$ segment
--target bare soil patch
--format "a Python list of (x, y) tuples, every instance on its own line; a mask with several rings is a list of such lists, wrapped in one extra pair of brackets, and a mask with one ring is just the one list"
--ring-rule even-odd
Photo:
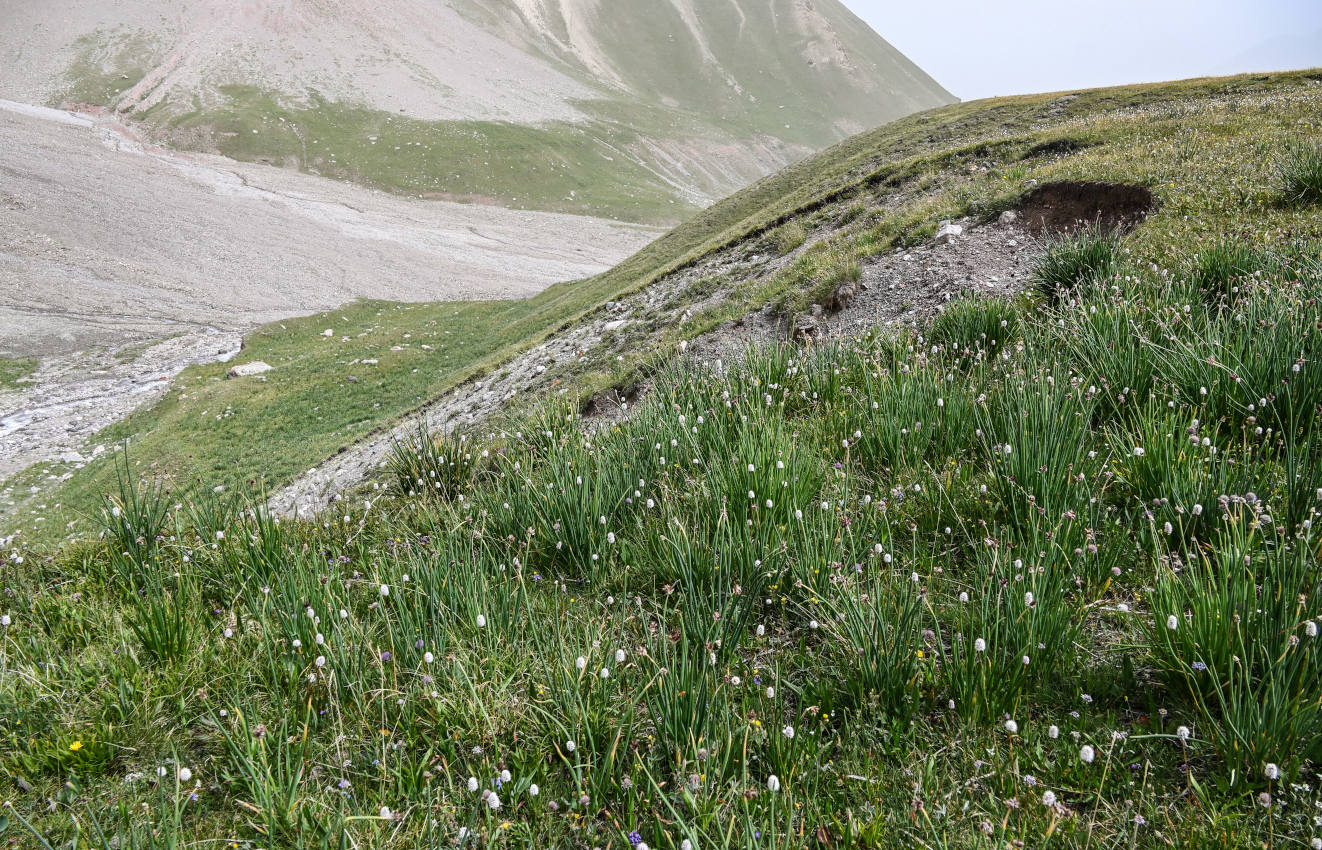
[(1061, 181), (1044, 184), (1036, 189), (1024, 200), (1019, 209), (1025, 228), (1035, 237), (1058, 233), (1082, 226), (1095, 225), (1107, 230), (1129, 231), (1142, 221), (1153, 208), (1154, 200), (1151, 191), (1146, 187), (1129, 184)]

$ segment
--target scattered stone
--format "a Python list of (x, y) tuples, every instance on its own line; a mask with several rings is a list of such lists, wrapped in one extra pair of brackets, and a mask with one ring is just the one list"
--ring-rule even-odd
[(358, 379), (356, 376), (350, 375), (345, 378), (348, 383), (357, 383)]
[(230, 368), (227, 372), (226, 378), (239, 378), (259, 375), (271, 370), (273, 367), (263, 361), (253, 361), (248, 363), (238, 364)]
[(321, 334), (322, 337), (329, 338), (334, 336), (334, 330), (330, 328), (324, 330)]
[(1006, 210), (1000, 214), (998, 221), (1002, 224), (1013, 224), (1018, 220), (1019, 216), (1017, 212), (1012, 210)]
[(629, 324), (628, 320), (620, 319), (607, 322), (603, 325), (603, 329), (607, 332), (615, 332), (625, 327)]
[(826, 307), (833, 312), (839, 312), (845, 309), (858, 294), (866, 289), (866, 285), (859, 281), (846, 281), (839, 285), (832, 294)]
[(816, 319), (810, 316), (805, 315), (801, 315), (794, 320), (792, 335), (793, 339), (800, 342), (811, 342), (820, 334), (820, 327)]
[(956, 238), (963, 235), (963, 227), (949, 222), (945, 222), (940, 225), (935, 237), (935, 243), (939, 245), (948, 244)]

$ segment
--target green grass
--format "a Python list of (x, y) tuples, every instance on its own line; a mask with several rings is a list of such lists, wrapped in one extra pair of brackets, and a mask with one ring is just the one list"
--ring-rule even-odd
[(1298, 144), (1283, 158), (1278, 167), (1278, 178), (1282, 195), (1288, 202), (1302, 205), (1322, 203), (1322, 145), (1315, 142)]
[[(1301, 74), (967, 104), (876, 132), (869, 158), (852, 142), (820, 159), (821, 185), (783, 175), (696, 217), (599, 279), (555, 286), (529, 301), (431, 305), (362, 304), (256, 331), (242, 356), (273, 364), (265, 380), (222, 381), (222, 364), (189, 370), (165, 401), (105, 436), (134, 436), (128, 455), (90, 466), (51, 496), (88, 514), (87, 541), (50, 552), (8, 542), (0, 571), (0, 770), (13, 788), (0, 835), (23, 846), (190, 846), (212, 842), (265, 847), (619, 847), (696, 848), (1305, 846), (1318, 834), (1322, 584), (1317, 522), (1322, 511), (1322, 219), (1315, 208), (1281, 203), (1272, 175), (1322, 98)], [(1111, 247), (1109, 276), (1071, 274), (1056, 297), (956, 301), (930, 325), (804, 349), (774, 345), (722, 371), (672, 362), (675, 339), (762, 303), (796, 311), (878, 252), (924, 239), (940, 217), (996, 214), (1037, 182), (1056, 179), (1143, 182), (1158, 198), (1156, 212)], [(550, 370), (526, 407), (459, 439), (419, 433), (420, 445), (398, 445), (380, 479), (311, 522), (277, 521), (251, 502), (250, 479), (276, 483), (349, 441), (631, 291), (727, 246), (740, 255), (771, 249), (787, 221), (827, 237), (777, 274), (694, 280), (692, 298), (730, 285), (731, 297), (691, 323), (628, 337), (628, 354)], [(627, 421), (585, 432), (572, 393), (631, 378), (651, 385)], [(1247, 265), (1216, 247), (1241, 236), (1253, 251), (1253, 285), (1217, 298)], [(1032, 133), (1005, 121), (1060, 120)]]
[[(392, 421), (465, 378), (491, 368), (602, 306), (726, 248), (770, 250), (778, 227), (830, 230), (826, 239), (778, 274), (731, 282), (730, 297), (679, 328), (669, 324), (636, 338), (618, 355), (552, 369), (544, 379), (587, 392), (645, 378), (680, 339), (772, 302), (790, 314), (823, 297), (872, 255), (928, 238), (940, 218), (993, 215), (1011, 206), (1037, 181), (1076, 179), (1141, 183), (1153, 190), (1158, 206), (1148, 222), (1125, 240), (1129, 255), (1185, 268), (1189, 257), (1241, 231), (1246, 241), (1274, 249), (1281, 238), (1318, 231), (1322, 216), (1317, 207), (1281, 205), (1274, 170), (1305, 132), (1315, 132), (1320, 98), (1307, 73), (1252, 76), (1011, 98), (956, 105), (917, 115), (860, 135), (771, 177), (702, 212), (610, 271), (588, 281), (560, 284), (525, 302), (402, 308), (375, 306), (346, 308), (358, 333), (386, 311), (378, 338), (386, 349), (407, 333), (434, 333), (433, 319), (459, 334), (470, 328), (492, 332), (493, 338), (446, 352), (447, 366), (429, 372), (417, 346), (374, 367), (372, 384), (341, 385), (344, 363), (364, 354), (322, 345), (322, 320), (263, 328), (252, 336), (248, 350), (279, 367), (264, 385), (214, 381), (222, 367), (202, 367), (180, 381), (198, 396), (179, 402), (176, 394), (98, 440), (132, 437), (145, 448), (135, 456), (184, 482), (200, 476), (207, 485), (262, 479), (275, 488), (368, 431)], [(52, 540), (91, 506), (110, 479), (95, 463), (48, 496), (36, 540)], [(19, 478), (20, 489), (42, 480), (44, 466)], [(870, 212), (845, 215), (863, 202)]]
[(20, 380), (32, 374), (38, 366), (38, 361), (34, 358), (18, 358), (0, 357), (0, 388), (17, 386)]
[[(278, 522), (238, 494), (172, 494), (126, 470), (101, 516), (103, 541), (2, 565), (8, 619), (0, 630), (0, 770), (15, 781), (4, 837), (99, 848), (232, 842), (274, 848), (490, 846), (771, 848), (1295, 846), (1315, 836), (1322, 718), (1315, 692), (1322, 665), (1318, 516), (1322, 513), (1322, 339), (1322, 256), (1227, 306), (1204, 302), (1185, 275), (1127, 258), (1116, 286), (1082, 284), (1067, 300), (963, 301), (955, 317), (926, 328), (804, 349), (771, 346), (728, 370), (671, 364), (629, 420), (590, 434), (565, 403), (549, 403), (497, 430), (397, 447), (386, 487), (343, 502), (315, 522)], [(1159, 373), (1146, 392), (1106, 404), (1111, 365), (1076, 347), (1107, 309), (1128, 317), (1106, 343), (1137, 342)]]
[(65, 75), (65, 84), (51, 105), (65, 104), (107, 106), (114, 104), (143, 79), (148, 69), (156, 63), (159, 52), (149, 39), (141, 35), (118, 37), (103, 30), (80, 37), (74, 44), (75, 56)]
[(625, 124), (603, 121), (581, 123), (551, 122), (537, 127), (490, 121), (426, 121), (378, 110), (317, 99), (304, 106), (286, 106), (272, 94), (250, 86), (222, 86), (222, 103), (178, 116), (161, 107), (146, 116), (165, 139), (184, 146), (205, 144), (232, 158), (285, 165), (394, 192), (525, 209), (541, 209), (653, 223), (675, 223), (694, 210), (676, 197), (675, 189), (625, 151), (638, 139), (638, 131)]
[(1120, 268), (1120, 240), (1118, 234), (1094, 228), (1062, 234), (1047, 242), (1033, 272), (1033, 282), (1041, 296), (1054, 300), (1061, 298), (1080, 285), (1087, 283), (1107, 283)]

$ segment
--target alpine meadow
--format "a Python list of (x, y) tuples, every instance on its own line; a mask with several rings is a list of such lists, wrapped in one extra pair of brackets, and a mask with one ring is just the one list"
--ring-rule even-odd
[[(95, 437), (112, 447), (84, 463), (41, 462), (7, 482), (0, 583), (0, 840), (24, 848), (571, 848), (696, 850), (1249, 847), (1322, 848), (1322, 75), (1298, 71), (993, 99), (931, 108), (846, 139), (703, 209), (610, 271), (517, 301), (362, 302), (252, 330), (235, 362), (188, 366), (163, 396)], [(24, 380), (29, 361), (0, 361), (0, 383)], [(231, 365), (260, 359), (269, 372), (225, 379)]]

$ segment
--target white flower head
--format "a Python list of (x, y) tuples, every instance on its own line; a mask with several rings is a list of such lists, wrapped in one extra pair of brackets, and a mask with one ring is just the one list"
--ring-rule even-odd
[(1042, 801), (1043, 805), (1049, 808), (1053, 808), (1057, 802), (1057, 797), (1053, 791), (1047, 790), (1042, 794)]
[(767, 788), (771, 793), (775, 793), (779, 791), (781, 787), (780, 779), (776, 775), (772, 774), (767, 778)]
[(470, 776), (467, 782), (467, 788), (470, 793), (475, 793), (480, 786), (476, 777)]
[(1086, 764), (1091, 764), (1095, 758), (1095, 751), (1091, 745), (1083, 745), (1080, 750), (1080, 759)]

